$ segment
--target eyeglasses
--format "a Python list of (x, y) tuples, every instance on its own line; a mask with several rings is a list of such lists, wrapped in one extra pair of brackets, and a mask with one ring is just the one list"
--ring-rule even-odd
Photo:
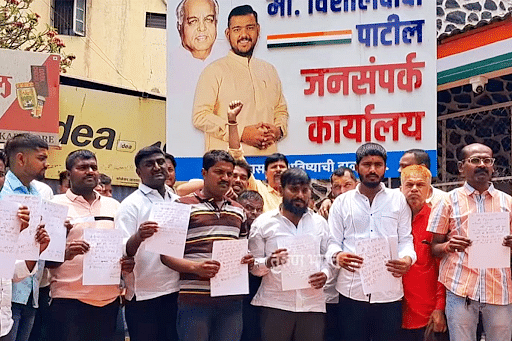
[(494, 164), (495, 160), (495, 158), (485, 157), (487, 158), (475, 157), (471, 157), (463, 160), (467, 161), (466, 160), (471, 164), (477, 166), (481, 164), (483, 162), (484, 165), (487, 166), (491, 166)]

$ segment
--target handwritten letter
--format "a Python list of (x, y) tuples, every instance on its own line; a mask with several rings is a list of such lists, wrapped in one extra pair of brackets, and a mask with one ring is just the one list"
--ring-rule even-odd
[(158, 223), (159, 229), (154, 235), (145, 241), (145, 250), (154, 253), (166, 255), (177, 258), (183, 258), (184, 251), (188, 227), (190, 216), (191, 206), (184, 204), (172, 202), (155, 202), (148, 220)]
[(469, 215), (468, 222), (468, 235), (472, 243), (468, 250), (468, 266), (471, 268), (503, 268), (510, 267), (510, 248), (506, 247), (502, 245), (504, 237), (510, 234), (510, 219), (509, 212), (488, 212), (484, 213), (473, 213)]
[(50, 238), (50, 243), (45, 251), (41, 254), (40, 259), (51, 261), (60, 262), (64, 261), (66, 242), (66, 230), (64, 223), (67, 217), (68, 210), (68, 206), (61, 205), (45, 200), (43, 200), (41, 204), (41, 211), (42, 219), (41, 219)]
[(121, 276), (121, 267), (120, 260), (122, 256), (122, 236), (120, 230), (112, 229), (106, 229), (88, 228), (83, 231), (83, 239), (88, 242), (90, 246), (90, 250), (84, 255), (83, 264), (83, 285), (119, 285)]
[(221, 265), (219, 271), (214, 277), (210, 279), (211, 293), (211, 297), (220, 296), (249, 294), (249, 283), (248, 264), (241, 264), (241, 259), (247, 254), (248, 248), (248, 239), (242, 239), (240, 240), (213, 241), (212, 259), (218, 261)]
[(365, 295), (371, 294), (377, 292), (382, 292), (396, 290), (400, 285), (401, 279), (393, 277), (391, 273), (387, 269), (385, 265), (391, 258), (392, 250), (389, 241), (384, 237), (379, 238), (367, 239), (361, 239), (356, 241), (356, 254), (363, 257), (363, 264), (360, 270), (363, 290)]
[(18, 240), (18, 250), (17, 259), (22, 260), (39, 260), (39, 244), (35, 241), (35, 237), (38, 227), (41, 223), (41, 212), (40, 214), (41, 200), (39, 197), (28, 195), (22, 195), (12, 194), (4, 197), (5, 200), (17, 203), (28, 207), (30, 214), (29, 226), (20, 233)]
[(20, 233), (20, 222), (17, 216), (17, 212), (19, 207), (19, 204), (12, 202), (0, 200), (0, 225), (0, 278), (12, 278), (14, 273), (15, 262), (18, 249), (18, 237)]
[(283, 238), (278, 240), (278, 248), (286, 248), (289, 256), (286, 264), (281, 265), (282, 291), (312, 288), (309, 282), (309, 276), (320, 271), (322, 257), (320, 255), (320, 239), (309, 235), (295, 236), (297, 237)]

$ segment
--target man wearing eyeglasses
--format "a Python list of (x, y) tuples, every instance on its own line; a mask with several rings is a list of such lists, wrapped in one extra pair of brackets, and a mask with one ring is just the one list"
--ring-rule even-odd
[[(468, 236), (468, 220), (473, 213), (494, 212), (511, 212), (512, 197), (494, 188), (491, 180), (494, 170), (494, 160), (492, 150), (483, 144), (475, 143), (461, 149), (461, 160), (458, 164), (459, 171), (466, 181), (462, 187), (453, 190), (435, 206), (430, 217), (428, 231), (433, 232), (432, 252), (435, 256), (442, 257), (439, 274), (439, 281), (447, 288), (446, 313), (451, 340), (464, 341), (476, 340), (476, 334), (479, 312), (482, 313), (484, 329), (488, 340), (510, 340), (512, 336), (512, 281), (510, 268), (469, 268), (468, 263), (468, 248), (472, 243)], [(507, 235), (502, 242), (504, 246), (512, 247), (512, 235)]]

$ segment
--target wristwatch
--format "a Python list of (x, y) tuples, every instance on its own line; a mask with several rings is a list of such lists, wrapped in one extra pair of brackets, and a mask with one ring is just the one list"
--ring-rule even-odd
[(337, 261), (337, 255), (342, 251), (339, 251), (337, 252), (332, 255), (332, 259), (331, 259), (334, 266), (338, 266)]

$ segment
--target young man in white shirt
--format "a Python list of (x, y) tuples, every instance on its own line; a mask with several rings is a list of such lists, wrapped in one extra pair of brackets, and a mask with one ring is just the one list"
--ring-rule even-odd
[(165, 183), (168, 178), (168, 170), (164, 154), (157, 146), (150, 146), (140, 150), (135, 157), (136, 172), (141, 179), (138, 189), (124, 200), (120, 206), (115, 219), (116, 227), (124, 231), (127, 256), (135, 256), (134, 277), (125, 278), (127, 287), (126, 319), (131, 340), (135, 341), (144, 340), (161, 340), (166, 341), (177, 340), (176, 322), (179, 273), (165, 266), (160, 260), (160, 255), (146, 250), (140, 247), (142, 242), (153, 235), (159, 228), (158, 223), (149, 221), (148, 222), (153, 202), (174, 201), (179, 197)]
[[(383, 147), (374, 143), (367, 143), (356, 150), (356, 166), (361, 182), (356, 188), (341, 195), (334, 201), (329, 214), (329, 225), (333, 241), (329, 246), (327, 256), (334, 266), (341, 267), (335, 289), (341, 294), (339, 304), (342, 340), (361, 341), (396, 340), (401, 324), (401, 300), (403, 293), (401, 281), (392, 282), (393, 277), (398, 278), (407, 272), (416, 259), (411, 232), (411, 212), (402, 193), (388, 189), (381, 183), (385, 173), (387, 154)], [(363, 287), (363, 280), (360, 270), (366, 260), (363, 256), (357, 254), (356, 241), (376, 239), (384, 239), (389, 246), (391, 260), (387, 261), (386, 266), (391, 276), (385, 280), (393, 283), (389, 291), (365, 293)]]
[[(325, 304), (323, 289), (329, 274), (328, 265), (324, 258), (329, 241), (328, 227), (325, 219), (308, 208), (308, 203), (311, 196), (310, 179), (306, 172), (298, 168), (293, 168), (284, 172), (281, 177), (283, 201), (279, 209), (273, 210), (263, 214), (255, 220), (251, 228), (249, 242), (249, 249), (257, 261), (252, 271), (255, 275), (262, 276), (262, 283), (252, 302), (256, 306), (261, 306), (261, 317), (262, 339), (268, 341), (274, 340), (287, 341), (298, 340), (323, 341)], [(295, 259), (288, 260), (288, 251), (284, 248), (279, 248), (280, 240), (297, 236), (308, 236), (312, 243), (317, 243), (318, 248), (311, 258), (298, 260), (300, 262), (319, 261), (321, 270), (309, 275), (310, 288), (282, 291), (282, 265), (290, 261), (292, 267)]]

